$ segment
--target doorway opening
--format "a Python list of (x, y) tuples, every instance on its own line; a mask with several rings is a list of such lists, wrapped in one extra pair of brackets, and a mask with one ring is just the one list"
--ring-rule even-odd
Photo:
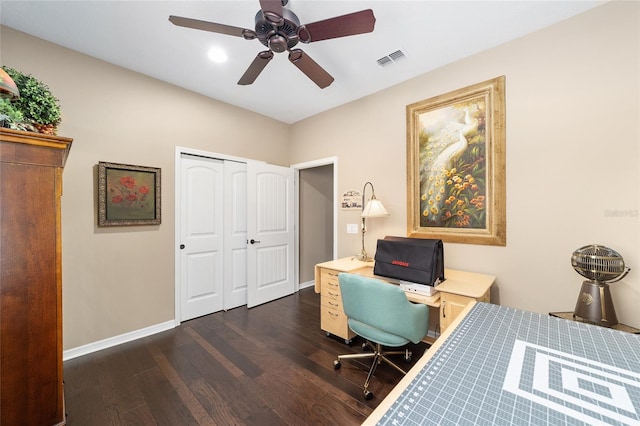
[(335, 259), (337, 254), (337, 175), (337, 157), (332, 157), (311, 162), (296, 164), (291, 166), (295, 171), (297, 185), (296, 202), (296, 215), (297, 267), (298, 289), (314, 286), (314, 266), (319, 263)]

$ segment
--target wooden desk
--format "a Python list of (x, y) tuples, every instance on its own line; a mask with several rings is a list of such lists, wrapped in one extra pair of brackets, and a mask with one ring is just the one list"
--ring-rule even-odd
[[(439, 310), (439, 329), (440, 333), (445, 331), (468, 304), (473, 301), (490, 302), (490, 289), (495, 280), (495, 276), (469, 272), (445, 269), (445, 281), (435, 288), (439, 291), (431, 297), (410, 292), (406, 292), (408, 299), (415, 303), (421, 303)], [(325, 332), (343, 338), (348, 344), (355, 335), (348, 327), (346, 317), (343, 312), (338, 279), (338, 274), (342, 272), (356, 273), (377, 278), (389, 282), (388, 278), (373, 275), (374, 262), (366, 262), (345, 258), (315, 265), (315, 293), (321, 293), (321, 327)]]

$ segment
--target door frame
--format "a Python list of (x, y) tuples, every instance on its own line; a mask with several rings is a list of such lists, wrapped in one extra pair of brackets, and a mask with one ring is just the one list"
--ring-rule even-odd
[(250, 161), (262, 162), (260, 161), (200, 150), (179, 146), (175, 146), (174, 161), (174, 299), (174, 322), (176, 327), (181, 324), (181, 291), (180, 268), (180, 251), (179, 244), (181, 239), (180, 232), (180, 199), (181, 195), (180, 184), (180, 163), (181, 155), (184, 154), (201, 157), (247, 163)]
[(299, 229), (299, 187), (300, 189), (299, 178), (300, 170), (314, 168), (329, 165), (333, 165), (333, 259), (337, 259), (338, 247), (338, 205), (337, 200), (339, 199), (338, 188), (338, 157), (335, 156), (291, 165), (290, 167), (294, 169), (294, 185), (296, 190), (294, 196), (294, 216), (295, 225), (294, 246), (295, 244), (294, 259), (295, 289), (300, 290), (299, 273), (300, 252)]

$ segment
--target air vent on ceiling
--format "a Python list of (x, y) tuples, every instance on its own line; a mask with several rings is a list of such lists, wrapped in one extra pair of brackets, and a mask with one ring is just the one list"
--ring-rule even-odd
[(390, 65), (406, 57), (404, 53), (400, 50), (398, 50), (393, 52), (388, 55), (381, 58), (377, 60), (377, 62), (380, 66), (384, 67), (388, 65)]

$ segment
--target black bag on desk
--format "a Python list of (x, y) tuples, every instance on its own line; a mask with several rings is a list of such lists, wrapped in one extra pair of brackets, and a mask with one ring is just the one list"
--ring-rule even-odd
[(432, 286), (444, 281), (444, 267), (443, 244), (440, 239), (420, 239), (388, 236), (383, 239), (378, 239), (375, 257), (374, 274), (395, 279)]

